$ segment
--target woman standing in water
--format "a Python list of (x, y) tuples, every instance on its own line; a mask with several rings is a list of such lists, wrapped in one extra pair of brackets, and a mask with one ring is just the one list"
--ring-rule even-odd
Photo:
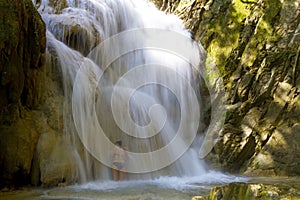
[(113, 173), (113, 180), (116, 181), (120, 180), (124, 180), (124, 172), (123, 172), (125, 164), (125, 159), (126, 155), (125, 151), (122, 147), (122, 141), (120, 140), (118, 141), (116, 141), (116, 145), (113, 152), (113, 163), (112, 161), (113, 167), (112, 169)]

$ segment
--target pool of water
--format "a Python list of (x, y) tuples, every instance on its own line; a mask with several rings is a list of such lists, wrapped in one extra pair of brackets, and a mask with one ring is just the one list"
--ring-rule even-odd
[(204, 175), (195, 177), (162, 177), (151, 180), (135, 180), (115, 182), (113, 181), (97, 181), (64, 187), (57, 187), (48, 189), (42, 188), (24, 188), (20, 190), (0, 193), (0, 199), (12, 199), (17, 200), (38, 199), (42, 200), (59, 199), (71, 199), (88, 200), (92, 199), (105, 200), (113, 200), (117, 199), (124, 200), (178, 200), (191, 199), (193, 196), (204, 195), (208, 194), (211, 188), (217, 185), (221, 185), (233, 182), (247, 182), (248, 178), (224, 174), (212, 171)]

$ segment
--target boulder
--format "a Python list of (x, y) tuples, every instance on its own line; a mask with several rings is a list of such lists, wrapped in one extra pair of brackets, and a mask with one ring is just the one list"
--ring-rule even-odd
[(300, 189), (299, 185), (294, 185), (284, 184), (267, 184), (245, 183), (230, 183), (229, 185), (221, 186), (214, 187), (210, 192), (209, 196), (196, 196), (191, 199), (194, 200), (230, 200), (235, 199), (239, 200), (241, 199), (246, 200), (250, 200), (254, 199), (258, 200), (269, 199), (278, 199), (282, 200), (287, 199), (300, 199)]
[(41, 183), (46, 186), (54, 186), (60, 183), (72, 183), (76, 182), (78, 175), (76, 159), (74, 151), (71, 146), (63, 136), (59, 135), (54, 132), (49, 131), (49, 132), (42, 134), (39, 140), (37, 147), (37, 159), (39, 160), (40, 178)]
[(40, 133), (30, 127), (35, 127), (36, 122), (27, 112), (23, 119), (19, 119), (15, 122), (15, 126), (1, 126), (1, 130), (0, 137), (1, 137), (0, 144), (0, 150), (1, 154), (0, 157), (1, 169), (1, 173), (2, 180), (12, 181), (17, 185), (26, 183), (29, 179), (29, 175), (31, 170), (31, 166), (33, 158), (35, 152), (35, 148), (38, 140), (39, 134)]
[(284, 123), (276, 129), (269, 140), (259, 153), (251, 160), (247, 167), (246, 174), (257, 175), (261, 176), (263, 175), (267, 175), (266, 172), (269, 172), (270, 175), (279, 175), (283, 176), (290, 175), (300, 175), (299, 169), (300, 163), (300, 123), (292, 124), (288, 124)]

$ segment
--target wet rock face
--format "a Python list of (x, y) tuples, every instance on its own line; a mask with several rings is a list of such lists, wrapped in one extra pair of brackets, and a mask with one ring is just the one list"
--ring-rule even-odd
[[(64, 98), (62, 80), (62, 73), (56, 57), (51, 55), (51, 48), (45, 52), (46, 44), (46, 28), (43, 20), (47, 20), (53, 22), (59, 18), (66, 6), (66, 0), (50, 0), (49, 2), (57, 15), (42, 19), (36, 9), (44, 9), (42, 1), (36, 0), (34, 6), (31, 0), (24, 0), (10, 1), (0, 0), (0, 69), (0, 161), (0, 188), (4, 185), (16, 184), (21, 180), (20, 184), (26, 184), (54, 186), (60, 183), (69, 184), (77, 181), (78, 173), (75, 156), (64, 139), (63, 109), (64, 103)], [(90, 20), (83, 26), (75, 19), (82, 20), (76, 10), (68, 10), (69, 14), (60, 24), (48, 27), (54, 32), (56, 37), (61, 39), (68, 45), (79, 51), (83, 54), (87, 54), (99, 41), (100, 34), (89, 28)], [(87, 41), (86, 37), (93, 38)]]
[(300, 36), (300, 0), (276, 1), (265, 0), (255, 1), (227, 0), (223, 1), (213, 0), (198, 1), (194, 0), (187, 1), (183, 0), (159, 0), (153, 2), (162, 10), (177, 14), (185, 23), (187, 28), (193, 32), (195, 39), (201, 42), (208, 54), (208, 61), (216, 64), (223, 79), (226, 91), (228, 109), (224, 128), (220, 135), (221, 140), (215, 145), (215, 151), (207, 157), (213, 162), (219, 163), (221, 167), (231, 171), (246, 171), (251, 174), (300, 175), (299, 165), (300, 161), (299, 118), (300, 72), (300, 60), (299, 56)]
[(55, 186), (59, 183), (63, 183), (68, 184), (73, 183), (77, 181), (75, 177), (78, 177), (78, 173), (76, 163), (75, 161), (76, 159), (74, 155), (70, 144), (65, 140), (61, 134), (58, 134), (53, 131), (49, 131), (49, 132), (41, 134), (37, 147), (37, 167), (40, 173), (40, 177), (36, 176), (34, 179), (39, 181), (45, 186)]
[(0, 60), (0, 76), (1, 80), (0, 89), (1, 98), (0, 103), (0, 120), (1, 124), (9, 124), (15, 121), (20, 115), (20, 107), (24, 106), (31, 108), (36, 107), (39, 103), (41, 99), (43, 74), (43, 69), (45, 46), (46, 39), (45, 34), (45, 27), (44, 23), (32, 4), (31, 0), (17, 1), (9, 1), (1, 0), (0, 8), (2, 11), (0, 16), (1, 20), (0, 47), (0, 51), (1, 55)]
[[(63, 42), (68, 46), (78, 51), (84, 55), (88, 55), (93, 48), (100, 43), (101, 37), (103, 33), (98, 32), (93, 23), (93, 19), (87, 19), (78, 10), (70, 8), (66, 0), (50, 0), (48, 7), (54, 14), (44, 16), (44, 19), (47, 25), (48, 30), (59, 40)], [(43, 11), (45, 9), (45, 5), (41, 4), (41, 3), (37, 1), (35, 5), (39, 11)], [(86, 10), (94, 10), (95, 8), (90, 4), (86, 4)], [(79, 4), (79, 2), (74, 1), (73, 4)]]
[[(44, 88), (44, 56), (46, 44), (45, 29), (44, 23), (33, 5), (31, 0), (17, 0), (13, 1), (5, 0), (0, 0), (0, 90), (0, 152), (0, 167), (1, 173), (0, 177), (1, 181), (16, 179), (17, 181), (24, 180), (25, 183), (29, 177), (33, 155), (38, 138), (38, 132), (33, 129), (40, 119), (35, 112), (28, 114), (28, 110), (35, 109), (40, 105)], [(37, 117), (35, 120), (33, 116)]]

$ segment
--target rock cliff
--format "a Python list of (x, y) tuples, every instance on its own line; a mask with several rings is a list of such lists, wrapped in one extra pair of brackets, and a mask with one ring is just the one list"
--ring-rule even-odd
[[(223, 79), (226, 92), (227, 108), (225, 124), (220, 136), (220, 140), (207, 158), (227, 170), (237, 172), (245, 172), (249, 174), (290, 175), (300, 175), (300, 146), (299, 130), (300, 126), (300, 63), (299, 59), (300, 45), (300, 0), (294, 0), (281, 1), (265, 0), (252, 1), (246, 0), (162, 0), (153, 1), (161, 10), (178, 15), (185, 23), (187, 28), (193, 32), (194, 38), (202, 44), (208, 53), (207, 63), (212, 62), (217, 66)], [(211, 115), (208, 108), (207, 116)]]
[(39, 113), (35, 111), (40, 105), (43, 95), (45, 79), (45, 73), (44, 69), (46, 40), (45, 31), (45, 26), (43, 21), (30, 0), (18, 0), (14, 1), (4, 0), (0, 0), (0, 31), (0, 77), (1, 81), (0, 86), (0, 138), (0, 169), (1, 173), (0, 178), (1, 182), (3, 182), (14, 179), (18, 182), (26, 182), (29, 177), (33, 158), (39, 134), (35, 127), (39, 124)]

